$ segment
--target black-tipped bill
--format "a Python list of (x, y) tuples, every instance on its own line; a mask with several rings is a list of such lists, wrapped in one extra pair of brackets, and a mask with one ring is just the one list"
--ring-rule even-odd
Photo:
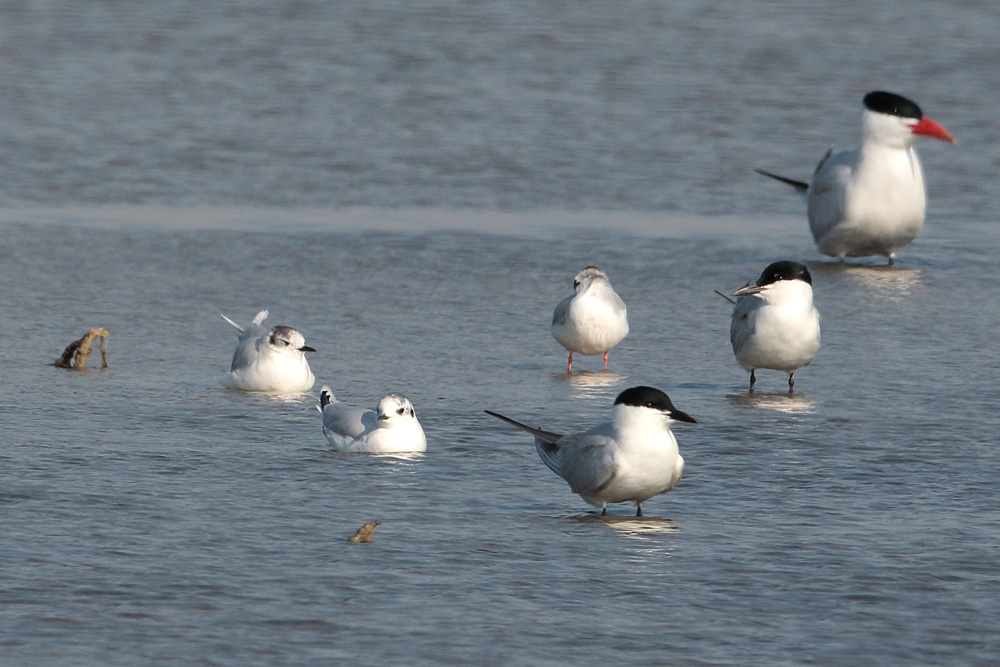
[(668, 414), (668, 416), (671, 420), (683, 422), (694, 423), (698, 423), (697, 420), (686, 413), (675, 409)]
[(751, 283), (731, 293), (731, 296), (738, 297), (757, 294), (763, 291), (764, 287)]
[(298, 348), (299, 351), (304, 352), (316, 352), (316, 350), (309, 346), (305, 346), (305, 345)]

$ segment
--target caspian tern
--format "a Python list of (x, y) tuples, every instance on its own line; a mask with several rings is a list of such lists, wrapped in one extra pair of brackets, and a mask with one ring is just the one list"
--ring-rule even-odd
[(862, 128), (862, 145), (856, 149), (838, 152), (828, 151), (816, 168), (811, 183), (801, 182), (758, 169), (757, 172), (793, 186), (807, 202), (810, 227), (818, 249), (824, 254), (838, 258), (883, 255), (893, 264), (896, 250), (910, 243), (922, 229), (926, 207), (926, 195), (921, 165), (913, 146), (920, 135), (955, 144), (953, 135), (938, 123), (924, 116), (917, 105), (906, 97), (883, 91), (874, 91), (865, 95)]

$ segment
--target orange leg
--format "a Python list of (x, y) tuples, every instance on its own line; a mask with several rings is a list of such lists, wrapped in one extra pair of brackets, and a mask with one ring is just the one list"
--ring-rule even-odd
[(567, 372), (570, 373), (572, 372), (573, 354), (574, 353), (570, 352), (569, 355)]
[(608, 352), (607, 350), (604, 354), (603, 358), (604, 362), (604, 369), (605, 373), (607, 371), (608, 357)]

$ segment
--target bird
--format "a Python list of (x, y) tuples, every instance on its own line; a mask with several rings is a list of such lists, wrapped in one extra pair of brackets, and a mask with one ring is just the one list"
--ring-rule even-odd
[(626, 305), (614, 290), (605, 272), (594, 266), (587, 266), (574, 276), (574, 293), (564, 298), (554, 309), (551, 330), (556, 341), (569, 351), (567, 372), (572, 373), (573, 353), (587, 356), (603, 354), (604, 371), (607, 371), (608, 352), (628, 335), (629, 329)]
[(916, 103), (900, 95), (883, 91), (873, 91), (863, 97), (862, 140), (860, 147), (835, 153), (830, 148), (816, 168), (810, 183), (794, 180), (760, 169), (756, 172), (792, 186), (806, 201), (810, 228), (817, 247), (823, 254), (837, 258), (885, 255), (893, 266), (896, 250), (912, 242), (923, 226), (926, 206), (926, 195), (922, 168), (914, 147), (917, 137), (924, 136), (955, 144), (954, 136), (940, 124), (924, 115)]
[(299, 393), (311, 390), (316, 380), (305, 357), (305, 352), (315, 352), (314, 348), (306, 345), (302, 334), (294, 328), (285, 326), (265, 327), (263, 323), (269, 314), (269, 310), (261, 310), (245, 329), (225, 315), (221, 316), (240, 332), (239, 341), (233, 356), (230, 372), (223, 379), (223, 384), (229, 388), (249, 391), (279, 393)]
[(397, 453), (426, 451), (426, 436), (415, 414), (414, 407), (407, 397), (398, 393), (387, 394), (379, 401), (376, 411), (349, 406), (337, 400), (328, 385), (321, 387), (319, 410), (323, 417), (323, 431), (329, 442), (337, 451), (360, 453)]
[(659, 389), (648, 386), (635, 386), (622, 391), (613, 403), (611, 420), (580, 433), (565, 435), (532, 427), (490, 410), (486, 413), (534, 435), (538, 455), (552, 471), (567, 481), (572, 491), (607, 515), (607, 503), (636, 502), (636, 516), (642, 516), (642, 503), (654, 496), (666, 493), (676, 487), (685, 464), (669, 426), (676, 421), (697, 423), (693, 417), (675, 408), (667, 394)]
[(730, 335), (733, 351), (740, 365), (750, 372), (750, 392), (754, 391), (756, 369), (771, 369), (788, 372), (789, 393), (794, 390), (794, 371), (813, 362), (820, 347), (820, 315), (813, 303), (812, 279), (807, 267), (795, 261), (783, 260), (770, 264), (755, 283), (749, 283), (731, 294), (738, 299), (733, 308)]

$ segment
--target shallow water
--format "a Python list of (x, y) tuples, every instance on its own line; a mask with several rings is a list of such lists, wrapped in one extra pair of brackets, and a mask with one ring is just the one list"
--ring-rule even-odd
[[(1000, 660), (996, 415), (999, 363), (991, 342), (1000, 325), (995, 265), (998, 146), (989, 82), (995, 80), (997, 10), (991, 3), (818, 10), (794, 3), (644, 5), (620, 10), (604, 4), (412, 4), (346, 9), (300, 2), (252, 12), (237, 3), (100, 3), (85, 13), (38, 4), (5, 5), (0, 27), (13, 77), (0, 84), (14, 111), (0, 120), (9, 167), (0, 183), (0, 365), (6, 379), (0, 479), (0, 654), (9, 664), (89, 664), (570, 663), (988, 663)], [(963, 143), (920, 145), (930, 189), (928, 226), (890, 270), (873, 260), (842, 267), (812, 247), (799, 201), (746, 171), (757, 164), (804, 178), (829, 145), (854, 141), (861, 94), (882, 85), (912, 95)], [(538, 460), (529, 438), (482, 413), (486, 407), (557, 431), (598, 422), (622, 388), (657, 385), (700, 423), (674, 429), (687, 467), (676, 490), (646, 502), (641, 520), (624, 504), (601, 518)], [(307, 337), (314, 373), (346, 402), (369, 406), (390, 389), (409, 395), (428, 435), (428, 455), (407, 458), (336, 455), (326, 448), (314, 399), (246, 395), (220, 387), (237, 338), (218, 313), (245, 322), (263, 307)], [(711, 290), (731, 291), (785, 256), (808, 262), (823, 320), (823, 348), (788, 396), (783, 374), (761, 372), (753, 397), (728, 345), (729, 306)], [(632, 331), (601, 374), (599, 357), (577, 359), (572, 376), (548, 330), (552, 309), (587, 263), (603, 267), (628, 306)], [(64, 346), (94, 325), (110, 329), (108, 370), (74, 374), (50, 366)], [(381, 520), (371, 545), (348, 544), (347, 537), (372, 518)]]

